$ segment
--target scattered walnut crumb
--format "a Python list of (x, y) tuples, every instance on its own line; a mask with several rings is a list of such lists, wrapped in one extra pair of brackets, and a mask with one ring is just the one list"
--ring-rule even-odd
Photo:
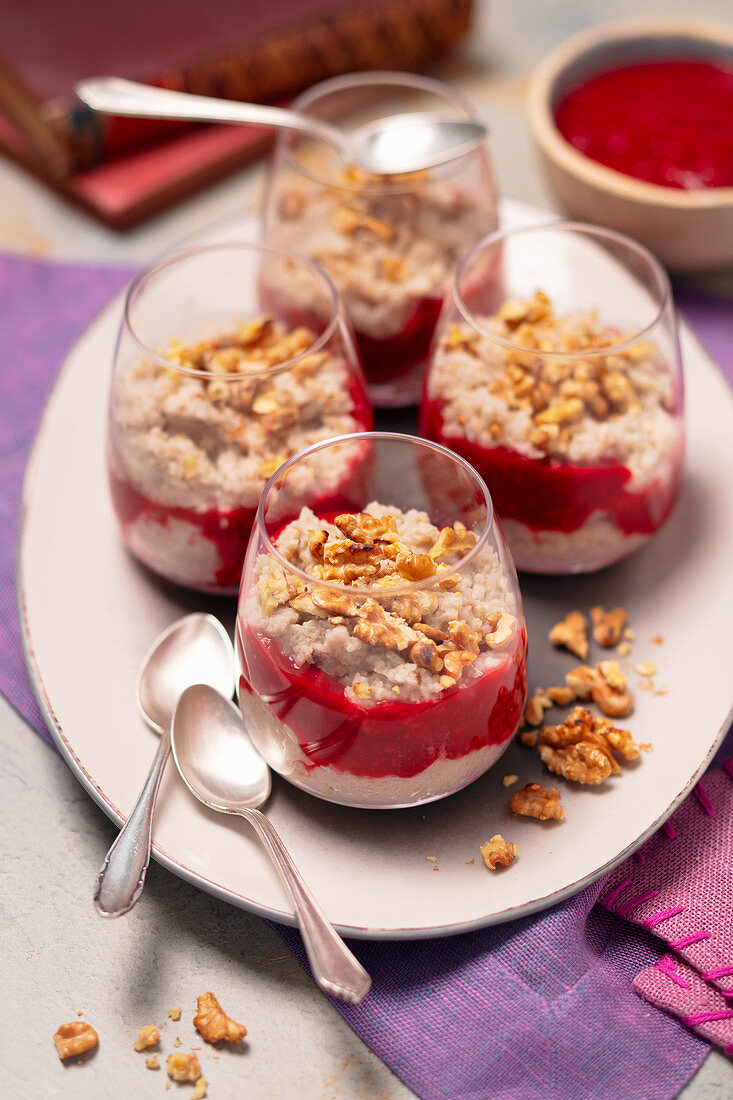
[(475, 858), (470, 859), (472, 860), (464, 861), (466, 864), (467, 865), (471, 865), (475, 863)]
[(439, 871), (439, 867), (436, 863), (432, 868), (433, 871)]
[(155, 1025), (147, 1025), (138, 1029), (138, 1038), (132, 1047), (138, 1052), (155, 1045), (160, 1041), (160, 1033)]
[(638, 689), (651, 692), (654, 691), (654, 682), (649, 679), (640, 679), (638, 682)]
[(662, 696), (670, 693), (671, 689), (667, 686), (663, 686), (655, 690), (655, 695)]
[(491, 870), (495, 870), (498, 866), (509, 867), (513, 862), (517, 853), (516, 845), (505, 841), (501, 835), (497, 834), (481, 846), (480, 852), (485, 865)]
[(432, 856), (426, 856), (426, 859), (432, 863), (438, 862), (437, 861), (438, 857)]
[(527, 702), (524, 713), (524, 722), (529, 725), (534, 726), (540, 725), (543, 720), (544, 711), (552, 707), (553, 701), (543, 688), (537, 688)]
[(646, 753), (653, 751), (653, 743), (640, 743), (639, 746), (640, 750)]
[(655, 635), (650, 639), (653, 644), (659, 645), (664, 644), (665, 638), (661, 635)]
[(626, 640), (630, 642), (635, 640), (635, 635), (634, 631), (630, 628), (626, 627), (623, 631), (622, 637)]
[(503, 776), (502, 782), (503, 786), (507, 788), (515, 784), (518, 780), (518, 775), (513, 774)]
[(654, 676), (657, 671), (656, 667), (652, 662), (647, 661), (641, 662), (635, 665), (635, 670), (638, 674), (646, 679)]
[(566, 615), (565, 619), (555, 624), (551, 629), (548, 636), (550, 641), (557, 647), (562, 647), (568, 650), (580, 659), (584, 660), (588, 651), (587, 623), (585, 617), (578, 611), (571, 611)]
[(145, 1059), (145, 1063), (146, 1067), (152, 1070), (158, 1070), (160, 1067), (160, 1062), (158, 1056), (150, 1056)]
[(626, 611), (617, 607), (607, 612), (601, 605), (590, 608), (590, 613), (593, 625), (593, 637), (598, 644), (605, 647), (612, 647), (618, 643), (628, 618)]
[(236, 1022), (224, 1013), (215, 995), (211, 992), (206, 992), (197, 998), (198, 1011), (193, 1020), (194, 1027), (198, 1030), (204, 1040), (211, 1043), (226, 1041), (230, 1043), (238, 1043), (246, 1036), (247, 1030), (245, 1026)]
[(189, 1053), (175, 1052), (167, 1056), (166, 1069), (168, 1077), (178, 1082), (196, 1082), (201, 1075), (201, 1067), (197, 1056), (193, 1051)]
[(178, 1021), (181, 1015), (181, 1010), (180, 1006), (173, 1006), (168, 1010), (168, 1015), (171, 1020)]
[(560, 804), (561, 796), (559, 790), (554, 787), (548, 789), (538, 783), (532, 783), (527, 785), (520, 791), (515, 792), (510, 799), (510, 808), (514, 813), (524, 816), (532, 817), (543, 821), (551, 819), (559, 820), (564, 817), (564, 809)]
[(196, 1082), (190, 1100), (203, 1100), (203, 1098), (207, 1096), (207, 1090), (208, 1082), (202, 1075)]
[(178, 1048), (182, 1045), (180, 1039), (177, 1035), (174, 1041), (174, 1047)]
[(574, 691), (569, 686), (552, 686), (547, 688), (546, 694), (554, 704), (561, 706), (568, 705), (575, 700), (576, 696)]
[(521, 743), (530, 748), (536, 747), (538, 738), (538, 731), (535, 727), (534, 729), (521, 729), (518, 735)]
[(53, 1040), (56, 1046), (59, 1058), (63, 1061), (69, 1058), (83, 1054), (96, 1047), (98, 1043), (98, 1036), (95, 1030), (85, 1021), (78, 1020), (62, 1024), (53, 1035)]
[(619, 643), (616, 649), (617, 654), (622, 658), (627, 656), (631, 651), (631, 647), (629, 643), (625, 641)]

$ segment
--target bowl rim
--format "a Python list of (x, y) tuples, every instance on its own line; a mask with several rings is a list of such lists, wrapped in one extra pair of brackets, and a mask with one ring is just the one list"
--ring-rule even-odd
[(594, 161), (573, 147), (560, 133), (550, 106), (551, 94), (555, 83), (572, 62), (600, 46), (626, 40), (673, 36), (708, 42), (717, 53), (721, 47), (733, 46), (733, 27), (708, 21), (635, 19), (609, 22), (580, 32), (562, 42), (541, 60), (531, 77), (527, 102), (530, 127), (534, 138), (541, 151), (569, 174), (596, 188), (619, 198), (668, 208), (675, 211), (711, 209), (733, 207), (733, 186), (687, 191), (641, 181)]

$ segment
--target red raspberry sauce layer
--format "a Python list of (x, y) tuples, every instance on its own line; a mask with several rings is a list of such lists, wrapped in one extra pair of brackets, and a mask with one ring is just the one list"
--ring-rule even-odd
[(497, 513), (502, 519), (514, 519), (535, 532), (556, 531), (568, 534), (580, 528), (595, 511), (606, 514), (624, 535), (651, 535), (659, 529), (668, 517), (678, 494), (681, 462), (677, 464), (676, 475), (669, 479), (655, 479), (641, 492), (628, 492), (625, 487), (632, 476), (630, 470), (619, 463), (608, 462), (590, 466), (570, 465), (549, 457), (541, 459), (530, 458), (506, 447), (486, 448), (464, 438), (445, 435), (439, 402), (423, 401), (419, 432), (426, 438), (441, 443), (470, 462), (486, 482)]
[(418, 775), (439, 758), (457, 759), (487, 745), (500, 744), (512, 736), (519, 721), (526, 695), (526, 635), (523, 629), (518, 648), (497, 667), (425, 701), (412, 703), (385, 701), (368, 706), (347, 697), (344, 687), (313, 666), (301, 667), (283, 654), (273, 639), (251, 629), (240, 621), (240, 630), (246, 632), (246, 658), (238, 637), (241, 665), (247, 671), (240, 676), (240, 692), (253, 692), (265, 698), (274, 715), (292, 731), (310, 767), (327, 766), (342, 772), (366, 778), (393, 776), (408, 778)]

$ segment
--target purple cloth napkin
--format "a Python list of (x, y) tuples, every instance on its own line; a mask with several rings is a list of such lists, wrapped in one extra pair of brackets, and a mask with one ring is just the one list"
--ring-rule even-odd
[[(676, 1095), (704, 1058), (709, 1045), (671, 1015), (649, 1006), (631, 987), (638, 975), (650, 973), (670, 982), (660, 940), (595, 904), (609, 889), (606, 881), (594, 884), (569, 901), (539, 915), (470, 934), (439, 940), (393, 943), (361, 942), (354, 948), (374, 978), (373, 992), (361, 1006), (336, 1005), (356, 1032), (423, 1100), (637, 1100), (667, 1100)], [(51, 263), (0, 255), (0, 447), (5, 475), (0, 484), (0, 690), (43, 737), (48, 737), (28, 681), (21, 653), (15, 601), (15, 554), (23, 472), (48, 393), (67, 349), (102, 305), (130, 276), (125, 269)], [(688, 320), (733, 381), (733, 338), (725, 328), (730, 303), (681, 288), (677, 297)], [(299, 936), (289, 928), (279, 930), (302, 957)], [(664, 1006), (664, 988), (651, 998)]]

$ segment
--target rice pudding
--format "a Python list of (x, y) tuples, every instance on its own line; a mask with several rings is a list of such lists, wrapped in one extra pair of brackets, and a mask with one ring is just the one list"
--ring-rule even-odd
[[(341, 174), (332, 187), (305, 180), (288, 181), (279, 195), (276, 213), (270, 215), (270, 230), (280, 243), (308, 256), (328, 273), (337, 289), (354, 330), (358, 349), (376, 404), (404, 404), (418, 399), (423, 370), (448, 281), (462, 255), (498, 224), (495, 203), (454, 183), (434, 180), (426, 173), (415, 173), (400, 179), (371, 176), (350, 168)], [(293, 307), (301, 317), (317, 311), (312, 298), (312, 286), (286, 276), (274, 292), (281, 300), (281, 308)]]
[(421, 434), (442, 443), (472, 463), (486, 481), (518, 569), (543, 574), (593, 570), (618, 560), (645, 543), (666, 521), (679, 491), (683, 452), (683, 429), (675, 379), (652, 340), (635, 342), (588, 311), (556, 315), (547, 296), (538, 290), (531, 301), (506, 301), (496, 313), (481, 318), (477, 328), (459, 320), (445, 328), (434, 353), (421, 410)]
[[(109, 468), (113, 502), (127, 545), (147, 566), (173, 582), (207, 591), (236, 592), (256, 508), (264, 485), (277, 468), (292, 455), (314, 442), (371, 427), (371, 411), (360, 377), (333, 345), (322, 346), (316, 334), (303, 326), (289, 328), (268, 314), (254, 320), (235, 324), (215, 337), (186, 345), (173, 341), (167, 352), (128, 363), (115, 377), (111, 402)], [(335, 491), (345, 472), (324, 466), (320, 471), (324, 494)]]
[(519, 599), (496, 550), (458, 522), (439, 530), (424, 512), (370, 502), (363, 512), (320, 515), (306, 507), (283, 527), (272, 543), (278, 556), (263, 548), (252, 562), (252, 584), (241, 593), (237, 629), (240, 705), (255, 745), (273, 768), (293, 783), (326, 799), (355, 806), (390, 807), (426, 802), (454, 792), (483, 774), (502, 755), (517, 727), (526, 698), (526, 637)]

